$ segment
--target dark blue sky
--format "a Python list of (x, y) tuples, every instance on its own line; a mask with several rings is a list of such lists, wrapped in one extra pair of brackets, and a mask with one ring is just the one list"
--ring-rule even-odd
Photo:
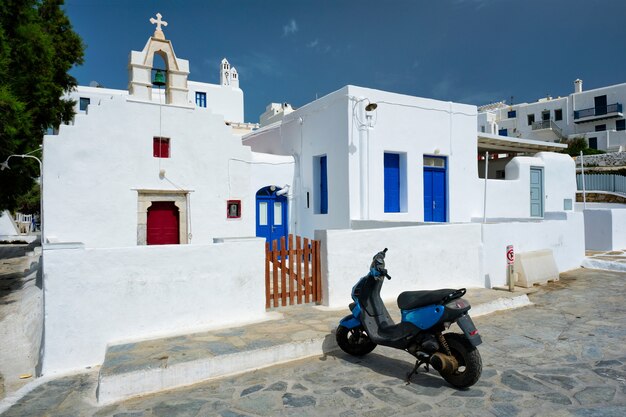
[(87, 46), (85, 64), (71, 71), (82, 86), (95, 79), (105, 87), (127, 89), (127, 63), (130, 50), (141, 50), (154, 30), (148, 19), (160, 11), (168, 25), (163, 32), (172, 42), (177, 56), (190, 61), (190, 80), (219, 83), (219, 61), (225, 56), (240, 72), (240, 85), (245, 94), (245, 120), (255, 123), (269, 102), (289, 102), (298, 107), (341, 87), (350, 84), (425, 97), (480, 105), (513, 97), (515, 102), (534, 101), (548, 94), (555, 96), (571, 94), (575, 78), (583, 79), (585, 89), (626, 82), (626, 0), (354, 0), (228, 0), (66, 0), (66, 12)]

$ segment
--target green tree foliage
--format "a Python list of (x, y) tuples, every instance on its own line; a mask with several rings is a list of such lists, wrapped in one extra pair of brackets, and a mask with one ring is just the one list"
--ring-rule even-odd
[(601, 154), (606, 152), (595, 149), (589, 148), (586, 140), (582, 137), (577, 137), (563, 141), (569, 146), (562, 152), (568, 154), (571, 156), (579, 156), (581, 151), (583, 152), (583, 155)]
[[(38, 148), (47, 129), (72, 120), (74, 102), (62, 99), (63, 93), (75, 87), (77, 82), (68, 72), (73, 66), (82, 64), (84, 47), (81, 39), (72, 29), (70, 22), (61, 7), (65, 0), (0, 0), (0, 163), (12, 154), (23, 154)], [(39, 167), (37, 162), (31, 159), (12, 158), (10, 162), (11, 170), (0, 171), (0, 209), (16, 209), (20, 197), (30, 194), (35, 178), (39, 176)]]

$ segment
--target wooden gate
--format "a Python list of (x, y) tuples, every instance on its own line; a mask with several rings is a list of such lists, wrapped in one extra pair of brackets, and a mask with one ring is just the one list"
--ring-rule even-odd
[(266, 308), (306, 303), (317, 303), (321, 301), (320, 242), (297, 236), (290, 235), (288, 237), (288, 246), (284, 236), (280, 240), (280, 247), (278, 247), (278, 240), (274, 240), (270, 250), (270, 243), (266, 242), (265, 280), (266, 292)]

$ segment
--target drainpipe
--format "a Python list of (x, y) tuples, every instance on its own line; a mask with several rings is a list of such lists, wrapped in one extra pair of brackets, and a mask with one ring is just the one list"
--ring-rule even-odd
[(584, 209), (586, 209), (586, 192), (585, 185), (584, 166), (583, 155), (583, 151), (580, 151), (581, 171), (582, 180), (583, 198)]
[(484, 189), (484, 193), (483, 214), (483, 224), (486, 223), (486, 217), (487, 195), (487, 187), (488, 171), (488, 167), (489, 153), (487, 150), (485, 153), (485, 160)]
[(368, 175), (369, 171), (368, 167), (369, 151), (369, 131), (366, 124), (362, 123), (362, 120), (365, 120), (365, 99), (359, 96), (358, 103), (358, 109), (359, 115), (354, 115), (358, 124), (359, 134), (359, 156), (360, 178), (360, 212), (362, 220), (369, 220), (369, 186)]

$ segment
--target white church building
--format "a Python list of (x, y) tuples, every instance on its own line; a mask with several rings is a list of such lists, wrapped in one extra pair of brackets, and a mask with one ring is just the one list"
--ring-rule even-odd
[[(572, 210), (576, 189), (573, 160), (557, 152), (563, 145), (476, 132), (477, 107), (351, 86), (347, 86), (297, 109), (284, 105), (270, 105), (262, 127), (243, 121), (243, 95), (236, 70), (225, 60), (220, 65), (220, 85), (189, 81), (189, 62), (176, 57), (172, 45), (161, 29), (161, 15), (156, 18), (157, 29), (141, 51), (132, 51), (129, 60), (129, 86), (127, 91), (81, 86), (73, 93), (79, 110), (73, 124), (61, 126), (57, 134), (44, 137), (43, 205), (45, 218), (44, 255), (45, 334), (42, 351), (44, 375), (102, 363), (106, 345), (265, 319), (264, 290), (265, 242), (290, 233), (322, 241), (322, 302), (331, 308), (347, 305), (353, 282), (366, 271), (372, 255), (386, 246), (394, 277), (383, 294), (388, 299), (405, 290), (455, 286), (488, 287), (506, 284), (506, 247), (513, 244), (519, 253), (547, 250), (558, 272), (578, 267), (584, 255), (583, 215)], [(154, 55), (161, 56), (166, 68), (154, 70)]]

